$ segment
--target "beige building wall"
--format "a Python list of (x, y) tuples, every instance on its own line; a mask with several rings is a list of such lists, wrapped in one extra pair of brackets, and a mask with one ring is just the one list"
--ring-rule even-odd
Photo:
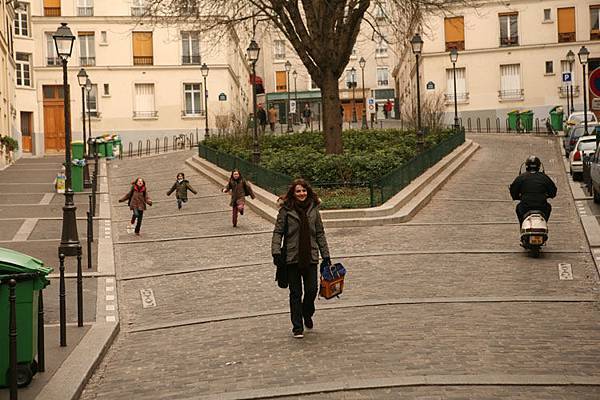
[[(567, 52), (571, 50), (576, 54), (584, 44), (590, 52), (590, 66), (594, 68), (600, 65), (594, 58), (600, 58), (600, 41), (590, 40), (591, 23), (590, 6), (600, 5), (600, 1), (577, 0), (573, 1), (551, 0), (536, 1), (528, 0), (519, 0), (504, 4), (491, 2), (476, 9), (461, 9), (454, 12), (449, 17), (464, 16), (464, 50), (460, 50), (456, 68), (464, 70), (464, 88), (457, 82), (459, 115), (463, 117), (500, 118), (503, 126), (507, 112), (514, 109), (533, 110), (539, 119), (546, 118), (551, 107), (562, 105), (566, 108), (566, 99), (561, 80)], [(454, 114), (453, 85), (448, 80), (452, 66), (446, 46), (444, 16), (436, 16), (429, 19), (422, 33), (424, 43), (420, 67), (422, 99), (447, 95), (445, 101), (449, 122)], [(401, 54), (396, 70), (396, 79), (399, 84), (402, 108), (406, 114), (413, 107), (416, 98), (415, 71), (415, 58), (408, 46), (400, 50)], [(557, 9), (575, 7), (575, 40), (559, 44)], [(500, 27), (499, 14), (517, 13), (518, 46), (500, 46)], [(517, 96), (505, 96), (502, 92), (502, 70), (506, 71), (507, 65), (518, 65), (519, 73), (517, 77), (522, 94)], [(573, 65), (575, 109), (583, 109), (582, 78), (582, 68), (577, 58)], [(428, 90), (426, 86), (429, 81), (435, 84), (435, 90)]]
[[(0, 75), (0, 135), (15, 137), (15, 121), (16, 117), (15, 98), (15, 62), (13, 56), (13, 49), (14, 45), (12, 31), (12, 27), (14, 16), (14, 11), (12, 2), (6, 2), (2, 1), (0, 4), (0, 66), (1, 70)], [(6, 166), (6, 159), (4, 153), (0, 157), (0, 170)]]

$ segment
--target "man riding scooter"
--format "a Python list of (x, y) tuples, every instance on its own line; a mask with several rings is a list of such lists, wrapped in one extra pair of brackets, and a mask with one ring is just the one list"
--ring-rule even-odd
[(510, 192), (512, 199), (520, 201), (516, 208), (516, 212), (520, 225), (522, 225), (527, 212), (533, 210), (537, 210), (543, 213), (545, 220), (548, 221), (551, 213), (551, 206), (547, 201), (548, 198), (554, 198), (557, 193), (557, 188), (554, 183), (544, 172), (540, 171), (541, 163), (540, 159), (536, 156), (529, 156), (525, 162), (526, 172), (519, 175), (510, 186)]

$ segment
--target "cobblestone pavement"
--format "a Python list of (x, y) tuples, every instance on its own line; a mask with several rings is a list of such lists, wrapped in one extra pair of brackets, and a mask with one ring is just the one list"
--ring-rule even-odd
[[(342, 259), (349, 271), (343, 298), (318, 302), (314, 329), (301, 341), (291, 338), (286, 291), (276, 288), (270, 257), (271, 224), (249, 211), (241, 218), (238, 228), (231, 228), (227, 196), (182, 163), (191, 151), (146, 159), (113, 161), (109, 171), (122, 329), (120, 335), (84, 390), (81, 399), (171, 399), (224, 398), (345, 399), (597, 399), (600, 385), (600, 331), (599, 282), (554, 143), (543, 137), (508, 135), (479, 135), (471, 137), (483, 146), (411, 222), (378, 227), (327, 229), (327, 236), (334, 259)], [(530, 259), (518, 245), (518, 226), (507, 188), (527, 154), (537, 153), (560, 188), (550, 223), (550, 240), (540, 259)], [(137, 175), (145, 176), (155, 205), (146, 212), (140, 238), (126, 232), (130, 210), (115, 201), (126, 192), (129, 182)], [(184, 171), (199, 192), (178, 212), (174, 199), (165, 195), (178, 171)], [(143, 308), (140, 293), (144, 289), (153, 289), (157, 307)], [(571, 263), (574, 280), (559, 280), (558, 263)], [(436, 383), (405, 384), (416, 376)], [(472, 384), (463, 384), (466, 375)]]

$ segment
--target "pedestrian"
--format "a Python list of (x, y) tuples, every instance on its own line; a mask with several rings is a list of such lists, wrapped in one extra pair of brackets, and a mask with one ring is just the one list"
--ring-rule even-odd
[(306, 129), (310, 128), (312, 116), (312, 111), (310, 108), (309, 104), (305, 104), (304, 110), (303, 110), (302, 114), (304, 121)]
[(266, 129), (267, 119), (267, 114), (263, 107), (263, 105), (261, 102), (258, 106), (257, 114), (257, 118), (260, 128), (261, 133), (264, 134)]
[(128, 201), (129, 208), (133, 211), (131, 222), (131, 228), (135, 223), (135, 234), (139, 236), (144, 212), (146, 209), (146, 205), (152, 206), (152, 202), (148, 194), (145, 182), (140, 176), (134, 181), (133, 181), (129, 192), (118, 201), (121, 202)]
[(182, 207), (182, 203), (186, 203), (188, 199), (187, 192), (190, 191), (196, 195), (197, 191), (193, 189), (189, 183), (189, 181), (185, 179), (185, 176), (183, 172), (177, 174), (175, 183), (172, 186), (167, 193), (169, 197), (174, 190), (176, 193), (176, 199), (178, 208), (180, 211)]
[(388, 99), (384, 106), (384, 110), (385, 116), (386, 119), (391, 117), (391, 113), (393, 109), (393, 104), (390, 99)]
[[(309, 184), (304, 179), (295, 179), (290, 186), (286, 194), (279, 199), (280, 206), (272, 238), (272, 254), (275, 265), (285, 265), (288, 270), (289, 298), (292, 327), (292, 333), (295, 338), (304, 338), (304, 327), (311, 330), (314, 325), (312, 318), (315, 311), (314, 301), (317, 295), (318, 284), (317, 279), (317, 266), (320, 254), (326, 264), (330, 264), (330, 255), (323, 225), (319, 210), (320, 201)], [(282, 241), (285, 247), (285, 259), (282, 259)]]
[(66, 180), (66, 169), (64, 165), (63, 164), (60, 171), (57, 175), (54, 181), (54, 185), (56, 192), (60, 194), (64, 194), (65, 192)]
[(268, 119), (271, 131), (272, 132), (276, 131), (275, 130), (275, 125), (277, 121), (278, 114), (273, 104), (272, 103), (268, 111)]
[(243, 178), (239, 170), (234, 169), (226, 186), (222, 189), (223, 193), (230, 193), (231, 197), (230, 205), (232, 208), (232, 221), (233, 227), (237, 227), (238, 213), (243, 216), (245, 203), (245, 197), (250, 196), (253, 200), (255, 197), (251, 185)]

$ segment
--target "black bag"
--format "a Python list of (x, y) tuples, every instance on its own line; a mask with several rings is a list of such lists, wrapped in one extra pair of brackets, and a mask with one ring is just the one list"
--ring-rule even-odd
[(279, 260), (276, 266), (276, 270), (275, 279), (279, 287), (283, 289), (287, 288), (289, 284), (288, 269), (286, 262), (287, 258), (287, 234), (288, 228), (287, 211), (286, 213), (284, 227), (284, 235), (283, 244), (280, 251), (280, 255)]

